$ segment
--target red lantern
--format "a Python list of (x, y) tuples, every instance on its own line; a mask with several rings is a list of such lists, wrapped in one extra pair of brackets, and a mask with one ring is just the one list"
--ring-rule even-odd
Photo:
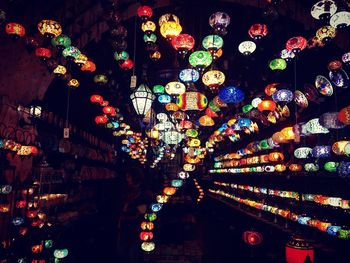
[(36, 56), (42, 58), (44, 60), (45, 60), (51, 57), (52, 55), (51, 51), (50, 49), (44, 48), (38, 47), (40, 48), (36, 48), (35, 53)]
[(268, 34), (268, 29), (266, 25), (264, 24), (255, 24), (251, 26), (248, 32), (249, 36), (254, 39), (260, 39)]
[(19, 200), (21, 201), (17, 201), (16, 204), (16, 208), (22, 209), (26, 207), (27, 202), (24, 200)]
[(153, 13), (153, 11), (151, 7), (147, 6), (141, 6), (137, 9), (137, 13), (140, 18), (144, 21), (145, 21), (152, 17)]
[(212, 111), (209, 107), (205, 110), (205, 114), (210, 117), (212, 118), (219, 117), (219, 116), (216, 112)]
[(339, 111), (338, 116), (338, 120), (345, 124), (350, 124), (350, 106), (348, 106)]
[(26, 227), (20, 227), (18, 232), (19, 232), (20, 235), (25, 236), (28, 232), (28, 228)]
[(103, 111), (105, 114), (109, 114), (112, 115), (116, 114), (116, 111), (114, 107), (109, 106), (105, 106), (104, 108), (103, 106)]
[(10, 208), (10, 204), (0, 204), (0, 213), (5, 213), (9, 212)]
[(140, 235), (140, 239), (143, 241), (148, 241), (153, 239), (153, 233), (151, 232), (141, 232)]
[(270, 84), (266, 86), (264, 91), (267, 96), (272, 96), (277, 90), (277, 88), (279, 84), (277, 83), (274, 83)]
[(129, 70), (133, 68), (134, 66), (134, 62), (132, 60), (128, 59), (126, 60), (121, 64), (120, 65), (121, 68), (125, 70)]
[(35, 146), (30, 146), (31, 148), (31, 154), (35, 155), (38, 154), (39, 151), (37, 147)]
[(286, 262), (291, 263), (304, 263), (307, 258), (308, 256), (310, 260), (309, 262), (314, 262), (314, 251), (313, 247), (308, 244), (305, 240), (300, 237), (295, 236), (287, 243), (286, 248)]
[(286, 44), (286, 49), (295, 53), (297, 53), (305, 49), (307, 45), (307, 40), (303, 37), (299, 36), (297, 37), (293, 37), (288, 40)]
[(95, 123), (98, 124), (106, 124), (107, 122), (107, 118), (105, 116), (101, 115), (100, 116), (96, 116), (95, 119)]
[(26, 212), (26, 216), (31, 219), (35, 218), (37, 216), (38, 212), (37, 210), (29, 210)]
[(43, 249), (43, 245), (33, 245), (31, 249), (33, 253), (37, 253), (35, 254), (40, 253), (41, 253)]
[(178, 51), (181, 55), (185, 56), (189, 50), (193, 49), (195, 42), (194, 38), (190, 35), (186, 34), (179, 34), (179, 35), (173, 38), (171, 42), (172, 45), (174, 49)]
[(101, 104), (103, 101), (103, 97), (99, 95), (93, 95), (90, 97), (90, 101), (93, 103), (97, 103)]
[(85, 65), (84, 63), (83, 66), (81, 68), (82, 71), (86, 71), (93, 72), (96, 70), (96, 66), (94, 62), (90, 61), (86, 61)]
[(263, 240), (263, 236), (259, 232), (253, 231), (245, 231), (242, 237), (244, 241), (246, 244), (254, 246), (255, 245), (259, 245)]
[(23, 37), (25, 34), (25, 29), (21, 24), (15, 23), (8, 23), (6, 26), (6, 33), (17, 38), (19, 37)]
[(290, 171), (294, 172), (298, 172), (302, 171), (302, 167), (303, 169), (302, 165), (298, 164), (290, 164), (288, 168), (289, 168)]

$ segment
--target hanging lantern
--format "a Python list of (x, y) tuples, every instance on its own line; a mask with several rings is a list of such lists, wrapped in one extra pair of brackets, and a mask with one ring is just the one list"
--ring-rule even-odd
[(155, 97), (150, 89), (145, 84), (141, 84), (130, 96), (130, 98), (132, 101), (135, 110), (138, 115), (145, 115), (150, 109), (152, 105), (152, 103), (155, 98)]
[(307, 41), (304, 37), (298, 36), (297, 37), (293, 37), (288, 40), (286, 44), (286, 49), (295, 53), (297, 53), (305, 49), (307, 45)]
[(335, 142), (332, 146), (332, 151), (337, 155), (350, 155), (350, 141), (346, 140), (342, 141)]
[(155, 248), (155, 244), (152, 242), (143, 242), (141, 245), (141, 249), (146, 252), (150, 252), (154, 250)]
[(183, 165), (183, 170), (187, 172), (194, 171), (196, 167), (195, 165), (186, 163), (186, 164)]
[(342, 65), (342, 62), (338, 60), (332, 60), (334, 61), (330, 61), (327, 66), (327, 67), (329, 71), (336, 71), (340, 69), (341, 69)]
[(62, 259), (68, 256), (68, 249), (55, 249), (53, 253), (54, 257), (57, 259)]
[(144, 35), (143, 39), (146, 44), (155, 43), (157, 39), (157, 36), (156, 35), (152, 33), (152, 34), (149, 35), (147, 34)]
[(199, 71), (201, 72), (212, 63), (212, 58), (209, 52), (205, 51), (196, 51), (192, 53), (189, 58), (189, 63)]
[(90, 101), (93, 103), (97, 103), (101, 104), (103, 101), (103, 97), (99, 95), (93, 95), (90, 97)]
[(342, 55), (342, 59), (343, 63), (347, 64), (345, 65), (350, 65), (350, 52), (348, 52)]
[(276, 103), (274, 101), (270, 100), (265, 100), (261, 101), (258, 105), (258, 107), (257, 107), (260, 112), (267, 111), (274, 111), (276, 108)]
[(41, 34), (47, 37), (51, 38), (59, 36), (62, 32), (62, 28), (60, 24), (58, 22), (51, 20), (43, 20), (38, 23), (38, 29)]
[(102, 107), (104, 108), (102, 109), (105, 114), (108, 115), (115, 115), (116, 113), (116, 109), (114, 107), (108, 106), (104, 106), (106, 107)]
[(219, 49), (222, 48), (224, 42), (222, 38), (218, 35), (208, 35), (203, 39), (202, 44), (203, 48), (207, 50), (212, 54)]
[(316, 172), (320, 169), (319, 168), (318, 164), (312, 163), (306, 163), (304, 166), (305, 171), (310, 172)]
[(256, 49), (256, 44), (254, 42), (250, 41), (244, 41), (240, 43), (238, 47), (239, 52), (243, 54), (244, 55), (249, 55), (253, 53)]
[(338, 175), (342, 177), (350, 177), (350, 162), (347, 162), (343, 161), (341, 162), (340, 162), (338, 167), (337, 168)]
[(178, 25), (180, 22), (180, 21), (178, 17), (173, 14), (167, 13), (169, 14), (165, 14), (160, 17), (158, 23), (160, 27), (165, 23), (171, 21), (176, 22)]
[(185, 135), (186, 133), (187, 138), (188, 137), (194, 138), (198, 136), (198, 131), (194, 129), (189, 129), (191, 128), (187, 129)]
[(311, 9), (311, 13), (312, 17), (318, 20), (327, 20), (337, 11), (337, 7), (334, 1), (330, 0), (322, 0), (313, 5)]
[(149, 35), (153, 33), (156, 29), (156, 24), (152, 21), (145, 21), (147, 22), (143, 22), (141, 26), (142, 31)]
[(218, 33), (223, 35), (227, 33), (226, 29), (227, 27), (230, 23), (230, 16), (227, 14), (223, 12), (216, 12), (209, 17), (209, 25)]
[(224, 73), (218, 70), (209, 70), (211, 71), (207, 71), (202, 77), (203, 84), (207, 86), (211, 89), (214, 90), (224, 83), (225, 79), (225, 77)]
[(146, 232), (144, 231), (140, 233), (140, 239), (143, 241), (148, 241), (153, 239), (153, 233), (151, 232)]
[(256, 40), (260, 39), (264, 37), (268, 34), (268, 30), (267, 25), (263, 24), (253, 24), (250, 28), (248, 32), (249, 36), (254, 39)]
[(269, 68), (272, 70), (282, 70), (286, 69), (287, 65), (286, 61), (284, 59), (280, 58), (276, 58), (276, 59), (271, 60), (269, 64)]
[(312, 153), (312, 157), (319, 158), (326, 158), (330, 156), (331, 151), (331, 147), (330, 146), (326, 146), (322, 145), (324, 146), (315, 146), (312, 150), (311, 155)]
[(331, 39), (335, 38), (336, 34), (336, 29), (334, 27), (330, 26), (324, 26), (320, 28), (316, 31), (316, 37), (325, 43), (330, 41)]
[(331, 26), (337, 29), (341, 29), (349, 26), (350, 24), (350, 12), (346, 11), (341, 11), (339, 12), (338, 12), (333, 15), (332, 16), (330, 20), (330, 26)]
[(162, 94), (166, 91), (165, 90), (164, 86), (160, 85), (155, 85), (153, 88), (153, 93), (158, 94)]
[(171, 102), (171, 96), (167, 95), (162, 95), (158, 96), (158, 101), (163, 104), (167, 104)]
[(254, 107), (250, 104), (246, 104), (248, 105), (244, 105), (242, 108), (242, 112), (246, 114), (247, 113), (251, 111)]
[(150, 53), (149, 57), (154, 61), (158, 61), (161, 57), (161, 53), (159, 51), (155, 51), (155, 52)]
[(193, 125), (194, 124), (190, 121), (186, 120), (181, 120), (181, 121), (178, 126), (180, 127), (178, 128), (185, 129), (191, 129)]
[(189, 50), (192, 50), (195, 44), (195, 40), (191, 35), (185, 34), (180, 34), (174, 37), (173, 36), (171, 43), (174, 49), (178, 51), (183, 57), (186, 55)]
[(283, 49), (280, 53), (280, 58), (285, 60), (285, 61), (289, 62), (295, 57), (295, 53), (289, 50), (285, 49)]
[(328, 129), (340, 129), (345, 127), (345, 124), (341, 123), (338, 119), (338, 112), (329, 112), (322, 114), (319, 118), (319, 124), (324, 127)]
[(117, 62), (122, 63), (127, 60), (129, 59), (129, 55), (128, 52), (124, 51), (120, 51), (122, 52), (115, 52), (114, 54), (114, 58)]
[(165, 87), (165, 91), (170, 95), (180, 95), (184, 93), (185, 93), (186, 89), (185, 85), (183, 83), (175, 81), (171, 82), (169, 82)]
[(264, 91), (267, 96), (271, 96), (278, 90), (277, 88), (279, 85), (279, 83), (274, 83), (267, 85), (264, 90)]
[(5, 29), (7, 34), (16, 38), (22, 37), (26, 34), (24, 26), (18, 23), (9, 23), (7, 24)]
[(183, 180), (172, 180), (171, 182), (171, 186), (174, 187), (178, 188), (182, 186), (183, 184)]
[(124, 70), (129, 70), (133, 68), (134, 66), (134, 62), (130, 59), (125, 60), (121, 65), (120, 63), (120, 67)]
[(164, 23), (163, 23), (160, 28), (160, 31), (161, 35), (169, 41), (173, 40), (172, 39), (180, 34), (182, 30), (182, 28), (180, 24), (173, 21), (169, 21)]
[(349, 125), (350, 123), (350, 106), (348, 106), (339, 111), (338, 116), (338, 120), (347, 125)]
[(66, 74), (67, 70), (66, 67), (62, 66), (63, 65), (59, 65), (54, 69), (53, 73), (57, 75), (57, 76), (61, 76), (65, 74)]
[(329, 73), (329, 77), (333, 84), (338, 87), (343, 88), (348, 88), (346, 87), (350, 85), (349, 84), (350, 80), (348, 75), (347, 74), (343, 69), (340, 69), (336, 71), (330, 71)]
[(294, 100), (296, 104), (297, 105), (301, 107), (302, 108), (307, 108), (308, 106), (308, 101), (306, 97), (301, 91), (297, 90), (294, 93)]
[(82, 66), (88, 61), (88, 57), (85, 55), (81, 53), (74, 61), (78, 66)]
[(253, 246), (261, 244), (263, 240), (263, 236), (259, 232), (253, 231), (244, 231), (242, 237), (243, 241), (247, 244)]
[(215, 124), (214, 120), (210, 117), (206, 115), (203, 116), (199, 118), (199, 122), (201, 126), (209, 127), (214, 125)]
[(94, 72), (96, 70), (96, 66), (94, 62), (88, 60), (83, 66), (82, 64), (81, 70), (84, 71)]
[(179, 76), (180, 80), (185, 83), (192, 83), (198, 81), (199, 77), (199, 72), (197, 70), (193, 69), (185, 69), (180, 71)]
[(329, 80), (325, 77), (321, 75), (317, 75), (315, 81), (315, 86), (319, 91), (322, 95), (329, 96), (331, 96), (333, 93), (333, 89), (332, 85)]
[(165, 107), (167, 111), (171, 111), (175, 112), (178, 111), (179, 107), (174, 103), (169, 103), (165, 105)]
[(293, 93), (290, 90), (286, 89), (282, 89), (277, 91), (272, 95), (272, 99), (276, 102), (283, 102), (287, 103), (292, 101), (294, 96), (293, 97)]
[(79, 49), (73, 46), (68, 46), (70, 47), (66, 47), (62, 52), (62, 54), (65, 58), (73, 60), (77, 58), (78, 58), (81, 53)]
[(40, 48), (36, 48), (35, 53), (36, 56), (44, 60), (45, 60), (51, 57), (52, 55), (51, 50), (47, 48), (38, 47)]
[(159, 212), (161, 209), (163, 205), (159, 203), (156, 203), (151, 205), (151, 210), (154, 212)]
[(64, 35), (60, 34), (62, 35), (60, 35), (56, 37), (51, 40), (51, 44), (55, 47), (62, 50), (70, 46), (71, 46), (71, 40), (68, 36)]
[(320, 126), (319, 119), (320, 118), (316, 118), (309, 120), (305, 125), (306, 132), (313, 134), (320, 134), (325, 133), (323, 134), (329, 133), (329, 130), (321, 125)]
[(153, 13), (153, 11), (151, 7), (144, 5), (146, 6), (140, 6), (137, 10), (137, 15), (142, 19), (140, 20), (146, 21), (152, 17)]
[(106, 124), (108, 120), (105, 116), (101, 115), (102, 116), (96, 116), (95, 119), (95, 123), (98, 124)]
[(298, 172), (302, 171), (302, 165), (298, 164), (290, 164), (288, 168), (289, 168), (290, 171), (294, 172)]
[(205, 109), (208, 103), (206, 96), (201, 93), (197, 92), (186, 92), (177, 97), (176, 103), (179, 108), (184, 111), (194, 111), (198, 110), (200, 111)]
[(230, 103), (237, 104), (243, 101), (245, 96), (244, 97), (244, 92), (240, 89), (233, 86), (230, 86), (220, 89), (219, 94), (218, 96), (221, 101), (225, 103)]
[(163, 191), (164, 194), (168, 196), (171, 196), (175, 194), (177, 189), (178, 188), (172, 187), (165, 187)]
[(98, 84), (102, 85), (107, 83), (108, 81), (108, 80), (107, 76), (102, 74), (97, 74), (99, 75), (95, 75), (93, 80), (94, 80), (95, 83)]
[(68, 86), (72, 88), (76, 88), (80, 86), (80, 84), (78, 80), (73, 78), (74, 79), (69, 80), (68, 85)]
[(336, 172), (337, 170), (337, 166), (338, 168), (339, 163), (335, 162), (326, 162), (324, 165), (324, 169), (329, 172)]

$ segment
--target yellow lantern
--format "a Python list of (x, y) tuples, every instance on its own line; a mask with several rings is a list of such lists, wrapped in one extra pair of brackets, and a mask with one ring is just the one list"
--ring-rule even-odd
[(194, 171), (195, 170), (195, 166), (191, 164), (184, 164), (183, 166), (183, 170), (187, 172)]
[(165, 105), (166, 110), (169, 111), (175, 111), (173, 112), (178, 111), (179, 107), (178, 108), (177, 104), (173, 103), (169, 103)]
[(218, 70), (210, 70), (205, 73), (202, 78), (203, 83), (211, 89), (213, 90), (218, 88), (219, 86), (223, 84), (225, 80), (225, 76), (224, 73)]
[(188, 143), (187, 145), (191, 147), (199, 147), (201, 143), (202, 142), (198, 139), (191, 139)]
[(282, 128), (281, 133), (285, 140), (294, 140), (295, 138), (295, 134), (293, 130), (293, 127), (287, 127), (283, 129)]
[(74, 88), (80, 87), (79, 86), (80, 84), (78, 80), (76, 79), (72, 79), (68, 82), (68, 86)]
[(270, 153), (268, 157), (269, 161), (273, 162), (282, 161), (284, 160), (284, 155), (282, 153), (278, 152), (274, 152)]
[(85, 55), (81, 53), (77, 58), (75, 58), (74, 62), (79, 65), (81, 66), (86, 65), (84, 64), (88, 61), (88, 57)]
[(275, 171), (280, 172), (284, 172), (286, 170), (286, 166), (282, 164), (279, 164), (275, 165)]
[(185, 161), (190, 164), (196, 164), (200, 162), (200, 158), (197, 156), (193, 158), (192, 158), (188, 155), (185, 156)]
[(59, 65), (54, 69), (53, 73), (57, 75), (62, 75), (66, 74), (67, 70), (66, 67), (62, 66), (63, 65)]
[(214, 120), (210, 117), (206, 115), (203, 116), (199, 118), (199, 122), (201, 126), (213, 126), (215, 124)]
[(59, 36), (62, 32), (62, 28), (60, 24), (57, 22), (53, 20), (43, 20), (38, 23), (38, 28), (39, 32), (43, 35), (51, 38)]
[(350, 153), (350, 141), (344, 140), (345, 141), (341, 141), (335, 142), (332, 146), (332, 151), (337, 155), (349, 155)]
[(147, 21), (143, 23), (142, 23), (141, 27), (142, 31), (146, 33), (146, 34), (150, 34), (154, 32), (156, 29), (156, 24), (153, 22), (149, 20)]
[(160, 17), (158, 23), (160, 27), (165, 23), (171, 21), (173, 21), (177, 23), (178, 25), (180, 22), (180, 21), (178, 17), (173, 14), (168, 14), (170, 13), (166, 14), (165, 14)]
[(163, 23), (160, 28), (160, 32), (163, 37), (170, 41), (173, 37), (177, 36), (181, 33), (182, 29), (181, 25), (173, 21), (170, 21)]

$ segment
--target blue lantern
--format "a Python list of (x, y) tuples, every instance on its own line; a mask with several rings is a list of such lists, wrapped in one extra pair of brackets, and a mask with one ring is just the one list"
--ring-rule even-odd
[(283, 102), (288, 103), (292, 101), (294, 96), (293, 97), (293, 92), (287, 89), (283, 89), (276, 91), (272, 96), (272, 98), (276, 103), (281, 102)]
[(340, 226), (334, 226), (332, 225), (327, 228), (327, 233), (332, 236), (337, 236), (338, 231), (342, 229), (341, 228)]
[(14, 217), (12, 221), (13, 225), (18, 226), (23, 224), (24, 223), (24, 219), (21, 217)]
[(199, 72), (197, 70), (193, 69), (185, 69), (180, 71), (179, 76), (180, 80), (185, 83), (190, 83), (198, 81), (199, 77)]
[(225, 103), (230, 103), (237, 104), (244, 100), (244, 92), (240, 89), (233, 86), (227, 86), (229, 87), (225, 87), (220, 90), (218, 95), (219, 99)]
[(330, 156), (331, 151), (331, 147), (330, 146), (326, 146), (322, 145), (324, 146), (316, 146), (313, 148), (311, 154), (312, 152), (312, 157), (319, 158), (325, 158)]
[(302, 225), (307, 225), (308, 221), (312, 219), (311, 218), (306, 216), (302, 216), (298, 218), (298, 223)]
[(342, 69), (335, 71), (330, 71), (329, 73), (329, 77), (332, 83), (336, 86), (342, 88), (347, 88), (347, 87), (349, 83), (349, 77), (346, 72)]
[(242, 118), (238, 120), (238, 125), (241, 127), (249, 127), (251, 124), (251, 120), (247, 118)]
[(178, 188), (182, 186), (183, 184), (183, 180), (177, 179), (171, 181), (171, 186)]
[(167, 95), (161, 95), (158, 97), (158, 101), (163, 104), (166, 104), (171, 102), (171, 96)]
[(151, 209), (153, 212), (157, 212), (161, 210), (162, 206), (163, 205), (159, 203), (155, 203), (151, 205)]
[(337, 169), (339, 175), (343, 177), (349, 177), (350, 175), (350, 162), (340, 162), (340, 163)]

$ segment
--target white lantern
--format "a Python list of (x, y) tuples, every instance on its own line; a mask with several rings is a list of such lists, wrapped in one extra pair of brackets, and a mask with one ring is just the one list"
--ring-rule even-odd
[(152, 103), (155, 98), (155, 97), (147, 85), (143, 84), (141, 84), (130, 96), (131, 101), (132, 99), (133, 105), (135, 110), (138, 115), (145, 115), (150, 109), (152, 105)]
[(312, 148), (308, 147), (300, 147), (296, 149), (295, 148), (294, 155), (295, 157), (299, 159), (304, 159), (310, 157), (311, 157)]
[(239, 52), (245, 55), (250, 55), (252, 53), (256, 50), (256, 44), (252, 41), (243, 41), (243, 43), (242, 41), (238, 47)]
[(40, 118), (41, 116), (42, 110), (41, 106), (33, 105), (30, 108), (30, 112), (31, 116), (32, 116), (36, 118)]
[(322, 0), (313, 5), (311, 9), (311, 13), (312, 17), (318, 20), (321, 19), (327, 19), (333, 15), (337, 11), (337, 7), (334, 1), (330, 0)]
[(171, 82), (169, 82), (165, 87), (165, 91), (170, 95), (180, 95), (184, 93), (185, 93), (186, 89), (185, 85), (183, 83), (175, 81)]
[(166, 113), (158, 113), (156, 117), (160, 122), (164, 122), (168, 120), (168, 117)]
[(321, 125), (319, 122), (319, 118), (316, 118), (312, 119), (305, 124), (306, 131), (312, 134), (324, 134), (329, 133), (329, 130)]
[(330, 25), (335, 28), (339, 29), (344, 28), (350, 25), (350, 12), (346, 11), (341, 11), (336, 13), (331, 17), (330, 21)]
[(172, 145), (177, 144), (181, 142), (184, 136), (182, 134), (175, 130), (171, 130), (164, 132), (162, 140), (167, 144)]

